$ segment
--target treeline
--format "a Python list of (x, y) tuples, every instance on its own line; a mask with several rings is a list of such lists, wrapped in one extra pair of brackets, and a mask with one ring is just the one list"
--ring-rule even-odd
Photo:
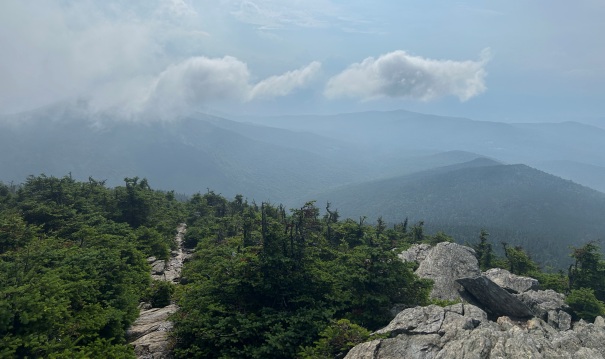
[(0, 185), (0, 358), (123, 358), (134, 357), (133, 349), (125, 343), (125, 331), (138, 315), (138, 302), (151, 294), (149, 267), (146, 260), (147, 256), (169, 257), (176, 226), (183, 217), (183, 204), (174, 199), (174, 194), (151, 190), (145, 179), (125, 178), (125, 185), (111, 189), (104, 186), (104, 182), (91, 179), (86, 182), (78, 182), (69, 177), (58, 178), (41, 176), (27, 178), (24, 184), (17, 186)]

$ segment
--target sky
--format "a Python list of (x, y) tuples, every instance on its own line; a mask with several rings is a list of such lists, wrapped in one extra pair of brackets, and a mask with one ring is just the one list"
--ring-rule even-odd
[(112, 111), (116, 116), (169, 119), (192, 110), (229, 115), (327, 114), (331, 113), (399, 109), (492, 121), (529, 122), (571, 120), (605, 124), (605, 0), (468, 1), (252, 0), (78, 0), (2, 0), (0, 6), (0, 114), (18, 113), (57, 103), (84, 100), (92, 111)]

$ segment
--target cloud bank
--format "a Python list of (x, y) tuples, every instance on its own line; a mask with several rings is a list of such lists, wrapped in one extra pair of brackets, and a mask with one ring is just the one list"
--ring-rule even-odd
[(456, 96), (461, 101), (465, 101), (486, 91), (485, 80), (487, 73), (484, 68), (490, 57), (489, 49), (484, 49), (478, 61), (468, 61), (434, 60), (408, 54), (403, 51), (396, 51), (382, 55), (377, 58), (369, 57), (359, 63), (352, 64), (346, 69), (329, 80), (324, 91), (324, 95), (329, 98), (340, 98), (344, 97), (368, 100), (387, 97), (392, 98), (403, 98), (428, 101), (447, 96)]
[(211, 58), (201, 56), (190, 58), (166, 69), (154, 80), (147, 97), (141, 105), (142, 112), (150, 112), (162, 115), (181, 114), (191, 109), (212, 103), (229, 102), (241, 102), (285, 96), (298, 89), (306, 86), (314, 77), (321, 67), (320, 62), (313, 62), (299, 69), (270, 77), (255, 84), (251, 82), (251, 75), (247, 64), (234, 57), (228, 56), (221, 58)]

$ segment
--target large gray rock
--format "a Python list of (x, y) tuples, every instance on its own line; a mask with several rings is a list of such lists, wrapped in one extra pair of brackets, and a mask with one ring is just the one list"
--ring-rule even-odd
[(529, 290), (537, 290), (539, 286), (538, 280), (533, 278), (521, 276), (516, 275), (509, 272), (508, 270), (499, 268), (492, 268), (482, 274), (501, 287), (513, 293), (520, 293), (525, 292)]
[(138, 318), (128, 330), (127, 333), (127, 338), (133, 342), (155, 331), (167, 331), (172, 326), (168, 320), (169, 316), (177, 311), (178, 307), (173, 304), (162, 308), (154, 308), (146, 310), (142, 310)]
[(532, 317), (533, 313), (527, 305), (483, 275), (478, 277), (457, 279), (456, 281), (462, 285), (481, 305), (493, 315), (497, 317), (502, 316), (508, 316), (520, 318)]
[(420, 277), (434, 280), (434, 285), (430, 295), (432, 298), (444, 300), (459, 300), (462, 298), (461, 293), (462, 289), (461, 285), (456, 282), (456, 279), (468, 277), (475, 277), (481, 274), (475, 254), (473, 249), (455, 243), (443, 242), (433, 247), (423, 260), (420, 263), (418, 268), (415, 273)]
[(534, 314), (544, 320), (548, 320), (549, 312), (569, 311), (569, 307), (565, 302), (565, 295), (551, 290), (540, 290), (536, 291), (530, 291), (515, 295), (516, 297), (527, 305), (531, 309)]
[(499, 318), (497, 322), (488, 321), (486, 314), (478, 308), (468, 304), (459, 304), (443, 308), (434, 306), (410, 308), (399, 314), (389, 325), (377, 332), (390, 335), (388, 339), (380, 339), (358, 345), (347, 354), (346, 359), (421, 359), (438, 359), (460, 358), (464, 359), (513, 358), (537, 358), (596, 359), (605, 357), (605, 329), (595, 324), (588, 324), (582, 321), (575, 324), (572, 329), (560, 332), (538, 317), (528, 320), (517, 320), (506, 317)]

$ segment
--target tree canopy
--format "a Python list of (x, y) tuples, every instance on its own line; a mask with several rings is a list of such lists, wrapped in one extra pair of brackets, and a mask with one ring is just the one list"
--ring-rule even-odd
[(103, 181), (91, 179), (81, 183), (69, 177), (58, 178), (43, 176), (30, 176), (21, 186), (0, 185), (0, 357), (134, 357), (133, 349), (125, 343), (125, 331), (138, 315), (138, 302), (150, 285), (149, 267), (145, 258), (149, 256), (168, 256), (174, 229), (182, 216), (181, 205), (168, 193), (151, 190), (144, 180), (126, 178), (126, 187), (106, 188)]

